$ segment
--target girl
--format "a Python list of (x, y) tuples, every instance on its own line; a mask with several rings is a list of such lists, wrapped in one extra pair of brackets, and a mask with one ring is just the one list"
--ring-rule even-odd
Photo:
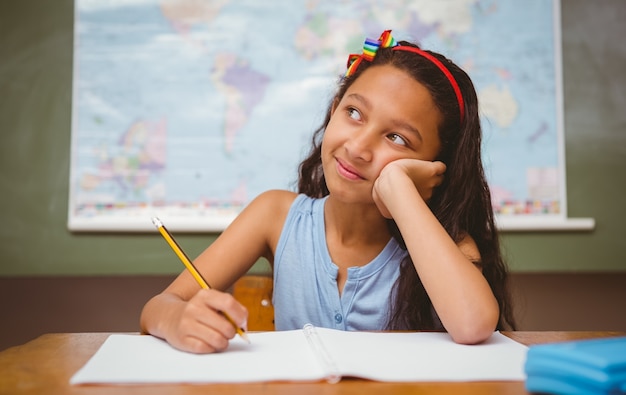
[(224, 350), (236, 331), (220, 312), (224, 312), (245, 328), (247, 310), (225, 291), (261, 257), (265, 257), (273, 267), (275, 324), (277, 330), (300, 329), (305, 323), (344, 330), (445, 330), (458, 343), (471, 344), (486, 340), (495, 329), (514, 328), (506, 285), (507, 269), (501, 257), (488, 188), (481, 163), (481, 134), (476, 93), (468, 75), (442, 55), (423, 50), (408, 42), (397, 43), (386, 30), (378, 40), (366, 40), (363, 55), (350, 55), (348, 71), (331, 103), (322, 126), (314, 133), (312, 153), (300, 165), (298, 193), (275, 190), (259, 195), (194, 263), (214, 289), (202, 291), (186, 270), (169, 287), (146, 303), (141, 316), (142, 331), (161, 337), (179, 349), (199, 353)]

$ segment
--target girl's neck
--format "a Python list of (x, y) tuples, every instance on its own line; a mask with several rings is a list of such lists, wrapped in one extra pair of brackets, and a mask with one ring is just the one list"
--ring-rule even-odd
[(366, 265), (379, 255), (389, 241), (390, 235), (384, 218), (374, 205), (345, 204), (330, 197), (326, 200), (324, 209), (326, 241), (329, 254), (332, 261), (338, 268), (336, 280), (339, 294), (341, 295), (348, 276), (348, 268)]
[(340, 243), (349, 245), (351, 244), (384, 245), (389, 241), (390, 235), (385, 218), (380, 213), (376, 206), (372, 204), (364, 204), (346, 203), (336, 200), (330, 195), (325, 203), (324, 212), (327, 238), (330, 232)]

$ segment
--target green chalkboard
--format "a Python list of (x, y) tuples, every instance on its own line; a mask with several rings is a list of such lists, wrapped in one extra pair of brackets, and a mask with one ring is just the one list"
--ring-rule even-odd
[[(67, 230), (71, 117), (73, 25), (73, 2), (69, 0), (0, 1), (0, 89), (2, 100), (0, 107), (0, 276), (116, 274), (159, 274), (180, 272), (180, 264), (157, 234), (73, 234)], [(626, 183), (626, 94), (626, 45), (623, 40), (626, 35), (626, 2), (619, 0), (563, 0), (561, 5), (562, 21), (566, 163), (569, 217), (594, 217), (597, 226), (591, 231), (511, 232), (503, 233), (504, 249), (513, 271), (626, 271), (626, 249), (623, 245)], [(191, 256), (195, 256), (215, 239), (215, 234), (179, 235), (178, 240)], [(255, 265), (255, 271), (268, 271), (266, 262)]]

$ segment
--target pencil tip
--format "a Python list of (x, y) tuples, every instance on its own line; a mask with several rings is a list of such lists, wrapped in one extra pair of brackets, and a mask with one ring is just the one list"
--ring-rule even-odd
[(240, 328), (239, 333), (240, 337), (246, 341), (249, 345), (251, 343), (246, 333), (241, 329)]

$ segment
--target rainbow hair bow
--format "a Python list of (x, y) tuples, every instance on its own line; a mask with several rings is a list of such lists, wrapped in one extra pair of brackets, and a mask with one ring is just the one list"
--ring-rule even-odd
[(383, 48), (394, 47), (398, 45), (396, 41), (391, 34), (391, 30), (385, 30), (380, 36), (378, 40), (367, 38), (366, 39), (363, 46), (363, 54), (349, 54), (347, 65), (347, 70), (344, 77), (350, 77), (358, 68), (362, 60), (372, 61), (374, 58), (378, 49), (382, 47)]
[(379, 48), (387, 48), (391, 47), (395, 51), (402, 51), (414, 53), (427, 59), (435, 65), (442, 72), (449, 82), (454, 91), (459, 108), (460, 122), (463, 122), (465, 114), (465, 103), (459, 86), (456, 80), (448, 68), (438, 59), (431, 53), (420, 49), (419, 47), (413, 46), (399, 45), (391, 35), (391, 30), (386, 30), (381, 35), (378, 40), (367, 38), (364, 43), (363, 49), (363, 53), (359, 55), (355, 54), (348, 55), (347, 70), (344, 77), (345, 79), (355, 73), (363, 59), (371, 62), (374, 58)]

